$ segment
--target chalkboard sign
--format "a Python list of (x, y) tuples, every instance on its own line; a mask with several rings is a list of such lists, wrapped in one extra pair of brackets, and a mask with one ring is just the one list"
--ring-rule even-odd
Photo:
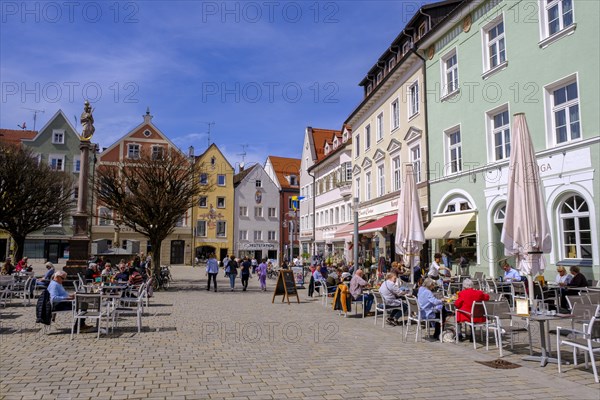
[(283, 302), (287, 299), (288, 304), (290, 304), (289, 299), (290, 295), (295, 295), (298, 303), (300, 303), (295, 282), (294, 274), (292, 270), (285, 270), (281, 269), (279, 274), (273, 297), (272, 302), (273, 303), (276, 296), (283, 295), (282, 302)]

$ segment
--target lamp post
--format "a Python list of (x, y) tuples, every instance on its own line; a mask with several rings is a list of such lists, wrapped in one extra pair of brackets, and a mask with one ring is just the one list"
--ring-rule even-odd
[(358, 250), (359, 240), (358, 225), (359, 227), (358, 221), (359, 217), (358, 212), (359, 201), (358, 197), (354, 197), (353, 200), (354, 222), (354, 228), (353, 247), (353, 251), (354, 265), (353, 274), (355, 273), (358, 267)]
[[(192, 240), (191, 244), (190, 257), (191, 266), (194, 267), (195, 265), (195, 231), (194, 227), (195, 223), (194, 218), (194, 206), (195, 204), (194, 199), (192, 196), (191, 204), (191, 208), (190, 223)], [(188, 151), (188, 157), (189, 157), (192, 170), (192, 187), (195, 187), (196, 183), (195, 181), (194, 166), (195, 161), (194, 150), (194, 146), (189, 146)]]
[(379, 259), (379, 251), (380, 251), (379, 247), (380, 239), (378, 235), (376, 233), (374, 237), (375, 251), (375, 258), (377, 263)]

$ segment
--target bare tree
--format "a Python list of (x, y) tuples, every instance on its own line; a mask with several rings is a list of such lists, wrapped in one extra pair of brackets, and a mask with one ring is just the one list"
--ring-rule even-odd
[(142, 153), (139, 159), (129, 160), (118, 165), (101, 165), (97, 167), (94, 185), (98, 200), (115, 213), (114, 219), (120, 226), (126, 226), (147, 237), (151, 245), (153, 254), (152, 272), (155, 276), (160, 273), (160, 252), (162, 243), (173, 231), (177, 223), (192, 205), (193, 199), (210, 188), (199, 184), (195, 163), (174, 148), (163, 155), (155, 155)]
[(7, 231), (12, 237), (16, 244), (15, 259), (19, 261), (22, 257), (25, 239), (28, 234), (37, 230), (45, 228), (54, 222), (69, 215), (72, 208), (72, 180), (68, 173), (53, 170), (46, 164), (39, 162), (30, 149), (23, 146), (0, 142), (0, 229)]

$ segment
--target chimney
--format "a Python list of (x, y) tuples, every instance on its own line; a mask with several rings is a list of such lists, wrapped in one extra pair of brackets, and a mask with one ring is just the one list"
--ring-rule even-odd
[(239, 172), (245, 171), (244, 170), (244, 164), (242, 161), (239, 165)]

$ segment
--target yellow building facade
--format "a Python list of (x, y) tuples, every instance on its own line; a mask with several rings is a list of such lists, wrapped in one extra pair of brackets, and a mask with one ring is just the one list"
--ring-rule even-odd
[(213, 252), (220, 261), (228, 254), (233, 254), (234, 246), (234, 189), (233, 178), (235, 170), (215, 144), (211, 144), (205, 152), (196, 158), (196, 163), (198, 174), (199, 183), (208, 189), (195, 200), (192, 217), (194, 224), (194, 235), (193, 239), (195, 251), (195, 256), (201, 260), (207, 259)]

